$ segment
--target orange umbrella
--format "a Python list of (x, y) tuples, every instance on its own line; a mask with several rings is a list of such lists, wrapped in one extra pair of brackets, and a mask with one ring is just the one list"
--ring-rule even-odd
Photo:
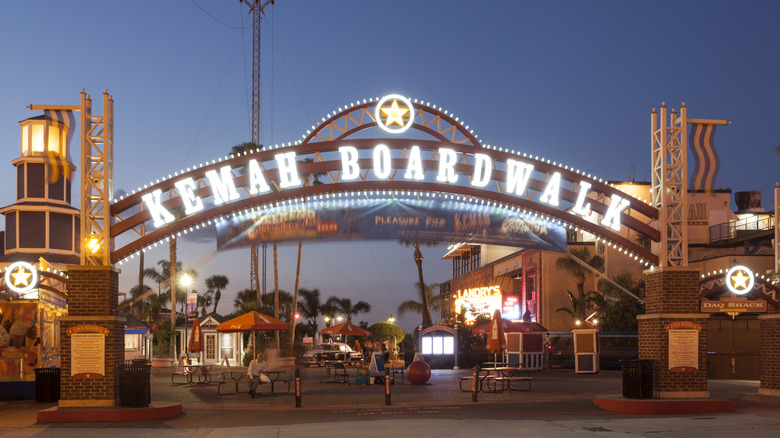
[(256, 330), (287, 330), (290, 325), (288, 323), (260, 313), (255, 310), (219, 324), (216, 329), (218, 332), (227, 333), (244, 332)]
[(191, 352), (202, 352), (204, 348), (204, 336), (198, 318), (194, 318), (193, 325), (191, 335), (188, 346), (188, 350)]
[(494, 354), (494, 361), (498, 353), (502, 353), (506, 348), (506, 339), (504, 333), (504, 325), (500, 310), (496, 308), (491, 323), (491, 327), (487, 343), (487, 349)]
[(255, 353), (255, 347), (254, 336), (256, 331), (261, 330), (287, 330), (289, 327), (289, 323), (280, 320), (254, 311), (245, 314), (219, 324), (216, 329), (219, 332), (226, 333), (245, 332), (252, 331), (253, 339), (252, 338), (253, 357)]
[(342, 335), (365, 336), (370, 336), (371, 332), (363, 329), (360, 327), (355, 325), (350, 322), (345, 322), (340, 324), (322, 329), (320, 333), (334, 335), (338, 334)]

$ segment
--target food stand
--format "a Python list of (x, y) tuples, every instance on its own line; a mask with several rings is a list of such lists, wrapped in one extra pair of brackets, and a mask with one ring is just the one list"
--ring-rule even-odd
[[(60, 351), (59, 318), (67, 313), (67, 304), (60, 275), (40, 271), (29, 263), (25, 263), (22, 268), (16, 267), (14, 272), (28, 274), (37, 281), (21, 289), (13, 287), (13, 278), (8, 275), (0, 275), (4, 279), (12, 279), (4, 281), (0, 289), (0, 399), (20, 399), (31, 398), (35, 390), (36, 368), (60, 367)], [(9, 268), (5, 267), (2, 274), (8, 274)], [(32, 270), (36, 271), (34, 276)]]

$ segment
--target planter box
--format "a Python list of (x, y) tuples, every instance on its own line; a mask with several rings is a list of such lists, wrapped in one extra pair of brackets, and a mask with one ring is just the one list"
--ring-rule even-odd
[(168, 358), (152, 358), (151, 363), (152, 367), (159, 368), (168, 367), (172, 367), (174, 363), (172, 359)]

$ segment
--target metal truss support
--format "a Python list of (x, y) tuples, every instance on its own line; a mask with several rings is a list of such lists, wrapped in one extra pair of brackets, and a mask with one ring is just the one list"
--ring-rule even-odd
[(114, 245), (109, 232), (111, 222), (110, 205), (113, 194), (113, 99), (107, 92), (103, 92), (103, 116), (92, 115), (92, 98), (81, 91), (81, 173), (82, 177), (81, 196), (81, 222), (82, 242), (86, 242), (81, 251), (81, 265), (106, 266), (111, 265), (111, 254)]
[(651, 205), (659, 210), (658, 226), (660, 233), (660, 247), (653, 251), (659, 255), (659, 266), (678, 266), (683, 267), (688, 265), (687, 198), (687, 109), (684, 102), (681, 107), (679, 117), (674, 109), (667, 115), (667, 106), (663, 102), (659, 114), (654, 108), (651, 115), (651, 144), (652, 168)]

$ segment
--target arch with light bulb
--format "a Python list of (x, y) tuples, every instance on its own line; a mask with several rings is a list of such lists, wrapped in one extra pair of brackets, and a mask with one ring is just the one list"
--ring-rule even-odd
[[(658, 257), (629, 238), (623, 227), (652, 242), (660, 242), (660, 232), (650, 224), (659, 219), (657, 209), (595, 177), (567, 165), (505, 148), (482, 144), (471, 128), (451, 113), (438, 106), (416, 100), (401, 101), (400, 105), (411, 105), (405, 114), (395, 113), (396, 123), (406, 126), (402, 133), (380, 130), (382, 137), (366, 138), (367, 130), (383, 126), (379, 104), (389, 100), (376, 98), (352, 103), (329, 114), (297, 141), (224, 157), (183, 170), (145, 185), (112, 203), (110, 237), (123, 243), (111, 251), (111, 263), (118, 263), (170, 238), (230, 217), (261, 214), (272, 206), (287, 205), (294, 206), (306, 200), (371, 197), (375, 194), (402, 199), (440, 198), (496, 207), (595, 236), (599, 240), (648, 266), (658, 265)], [(428, 139), (411, 139), (409, 132), (425, 133)]]

